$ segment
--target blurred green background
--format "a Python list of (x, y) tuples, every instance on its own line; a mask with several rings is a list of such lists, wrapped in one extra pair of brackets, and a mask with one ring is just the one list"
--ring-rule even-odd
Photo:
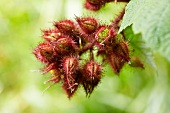
[(43, 95), (42, 92), (49, 84), (42, 84), (48, 78), (48, 74), (42, 75), (37, 70), (44, 66), (38, 62), (32, 54), (32, 50), (38, 43), (42, 41), (41, 37), (41, 29), (47, 29), (51, 27), (53, 22), (62, 19), (74, 19), (75, 15), (78, 16), (86, 15), (84, 16), (92, 15), (98, 18), (103, 23), (109, 23), (111, 18), (116, 17), (116, 16), (125, 4), (117, 4), (113, 3), (109, 4), (101, 11), (94, 13), (82, 9), (84, 1), (78, 0), (1, 0), (0, 3), (0, 113), (170, 113), (170, 106), (170, 63), (159, 54), (154, 54), (154, 59), (157, 67), (156, 71), (146, 65), (144, 70), (130, 67), (126, 65), (121, 72), (119, 76), (114, 75), (112, 71), (109, 67), (106, 67), (102, 81), (92, 94), (90, 98), (86, 98), (82, 87), (80, 88), (70, 101), (61, 88), (61, 84), (57, 84), (49, 89)]

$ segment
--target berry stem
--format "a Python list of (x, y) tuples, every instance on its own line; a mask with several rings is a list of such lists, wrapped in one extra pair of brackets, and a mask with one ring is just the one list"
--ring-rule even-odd
[(80, 55), (86, 51), (92, 48), (96, 42), (96, 39), (95, 39), (90, 43), (89, 43), (82, 48), (79, 52), (79, 56)]
[(90, 48), (90, 60), (94, 60), (93, 48)]

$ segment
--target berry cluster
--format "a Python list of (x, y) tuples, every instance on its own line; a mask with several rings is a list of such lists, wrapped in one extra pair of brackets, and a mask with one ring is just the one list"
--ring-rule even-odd
[(96, 11), (97, 11), (103, 6), (107, 3), (112, 2), (128, 2), (131, 0), (86, 0), (85, 4), (84, 5), (85, 8), (89, 10)]
[[(39, 61), (45, 64), (45, 67), (40, 70), (44, 73), (51, 72), (51, 78), (46, 82), (51, 82), (54, 84), (60, 82), (62, 83), (62, 86), (69, 98), (73, 95), (79, 86), (81, 85), (83, 86), (87, 96), (91, 96), (90, 95), (96, 86), (97, 86), (101, 79), (102, 73), (102, 65), (109, 63), (116, 75), (118, 74), (122, 68), (124, 64), (130, 61), (130, 56), (129, 54), (130, 50), (124, 36), (120, 34), (117, 34), (118, 28), (118, 24), (121, 18), (123, 17), (124, 11), (112, 23), (111, 25), (100, 25), (96, 19), (91, 17), (76, 17), (75, 22), (71, 20), (62, 20), (54, 23), (54, 28), (52, 29), (42, 31), (43, 33), (42, 37), (45, 41), (41, 43), (35, 48), (34, 47), (33, 53)], [(100, 63), (95, 60), (98, 56), (102, 57), (102, 61)], [(88, 58), (83, 57), (84, 53)]]

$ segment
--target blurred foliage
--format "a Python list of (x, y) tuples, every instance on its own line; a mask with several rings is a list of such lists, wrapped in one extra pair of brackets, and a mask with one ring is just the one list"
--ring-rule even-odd
[[(156, 71), (152, 68), (146, 62), (144, 70), (130, 67), (126, 65), (121, 72), (119, 76), (114, 75), (109, 66), (105, 67), (103, 79), (100, 84), (93, 93), (90, 98), (86, 98), (82, 87), (71, 100), (67, 99), (59, 84), (52, 87), (43, 94), (41, 93), (49, 84), (44, 85), (43, 82), (47, 79), (48, 75), (42, 75), (37, 70), (43, 66), (38, 62), (32, 54), (32, 50), (41, 40), (40, 36), (41, 34), (41, 29), (48, 29), (54, 21), (66, 18), (74, 18), (74, 15), (78, 16), (85, 15), (85, 16), (90, 15), (97, 17), (102, 23), (109, 23), (110, 20), (118, 14), (121, 9), (125, 4), (120, 4), (110, 3), (104, 7), (102, 11), (94, 13), (88, 11), (82, 10), (83, 2), (79, 0), (7, 0), (1, 0), (0, 3), (0, 113), (71, 113), (113, 113), (170, 113), (170, 89), (169, 91), (170, 83), (170, 63), (163, 57), (157, 53), (154, 54), (154, 60), (157, 67)], [(106, 15), (110, 15), (107, 19)]]

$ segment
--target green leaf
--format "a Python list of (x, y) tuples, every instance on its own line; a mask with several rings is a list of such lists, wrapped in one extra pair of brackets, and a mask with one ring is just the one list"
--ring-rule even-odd
[(151, 47), (153, 51), (158, 52), (158, 51), (170, 61), (170, 56), (169, 58), (170, 52), (170, 28), (170, 0), (132, 0), (130, 1), (126, 8), (126, 12), (123, 19), (119, 32), (123, 31), (126, 27), (131, 25), (132, 23), (132, 27), (135, 34), (140, 33), (142, 34), (142, 37), (147, 44), (148, 45)]

